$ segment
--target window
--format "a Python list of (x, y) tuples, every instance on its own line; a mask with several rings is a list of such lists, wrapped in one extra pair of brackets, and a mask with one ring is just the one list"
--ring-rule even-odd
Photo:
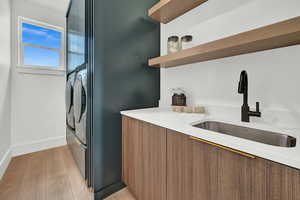
[(64, 42), (63, 31), (61, 28), (49, 25), (31, 20), (20, 18), (19, 22), (19, 66), (21, 67), (35, 69), (61, 70), (64, 70)]

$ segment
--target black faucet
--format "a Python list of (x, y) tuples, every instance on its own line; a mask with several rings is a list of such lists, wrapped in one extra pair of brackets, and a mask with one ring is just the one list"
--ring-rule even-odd
[(241, 72), (239, 84), (238, 91), (238, 93), (243, 94), (243, 104), (241, 108), (241, 120), (244, 122), (250, 122), (250, 116), (259, 117), (261, 117), (261, 113), (259, 107), (259, 102), (256, 102), (256, 111), (250, 111), (250, 107), (248, 105), (248, 76), (246, 71), (245, 70)]

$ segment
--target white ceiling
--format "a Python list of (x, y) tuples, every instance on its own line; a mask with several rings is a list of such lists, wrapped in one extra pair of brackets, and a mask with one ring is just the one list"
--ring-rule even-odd
[(38, 5), (44, 7), (51, 9), (56, 10), (59, 12), (66, 12), (68, 7), (69, 1), (70, 0), (24, 0), (27, 1), (29, 3), (33, 3)]

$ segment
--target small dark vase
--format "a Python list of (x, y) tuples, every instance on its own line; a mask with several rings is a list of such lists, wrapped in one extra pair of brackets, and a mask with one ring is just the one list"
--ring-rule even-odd
[(181, 94), (174, 93), (172, 97), (172, 106), (186, 106), (186, 98), (185, 94), (181, 93)]

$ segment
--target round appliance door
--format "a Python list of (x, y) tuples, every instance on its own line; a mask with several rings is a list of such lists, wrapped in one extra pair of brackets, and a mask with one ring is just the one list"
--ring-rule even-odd
[(79, 140), (84, 144), (86, 144), (86, 112), (87, 108), (86, 101), (87, 103), (86, 83), (86, 70), (80, 72), (78, 72), (75, 83), (74, 88), (74, 106), (75, 126), (75, 133)]
[(73, 106), (73, 86), (70, 79), (67, 83), (66, 90), (66, 111), (68, 115), (71, 111), (71, 107)]
[(67, 124), (70, 128), (75, 129), (74, 109), (73, 103), (73, 99), (74, 87), (73, 89), (75, 78), (75, 74), (71, 74), (73, 75), (70, 75), (66, 85), (66, 91), (65, 97), (66, 105), (67, 123)]
[(84, 87), (83, 86), (82, 78), (81, 75), (78, 75), (77, 80), (76, 78), (74, 89), (75, 89), (74, 94), (74, 111), (75, 121), (76, 123), (80, 123), (81, 121), (81, 119), (85, 111), (86, 107), (86, 92)]

